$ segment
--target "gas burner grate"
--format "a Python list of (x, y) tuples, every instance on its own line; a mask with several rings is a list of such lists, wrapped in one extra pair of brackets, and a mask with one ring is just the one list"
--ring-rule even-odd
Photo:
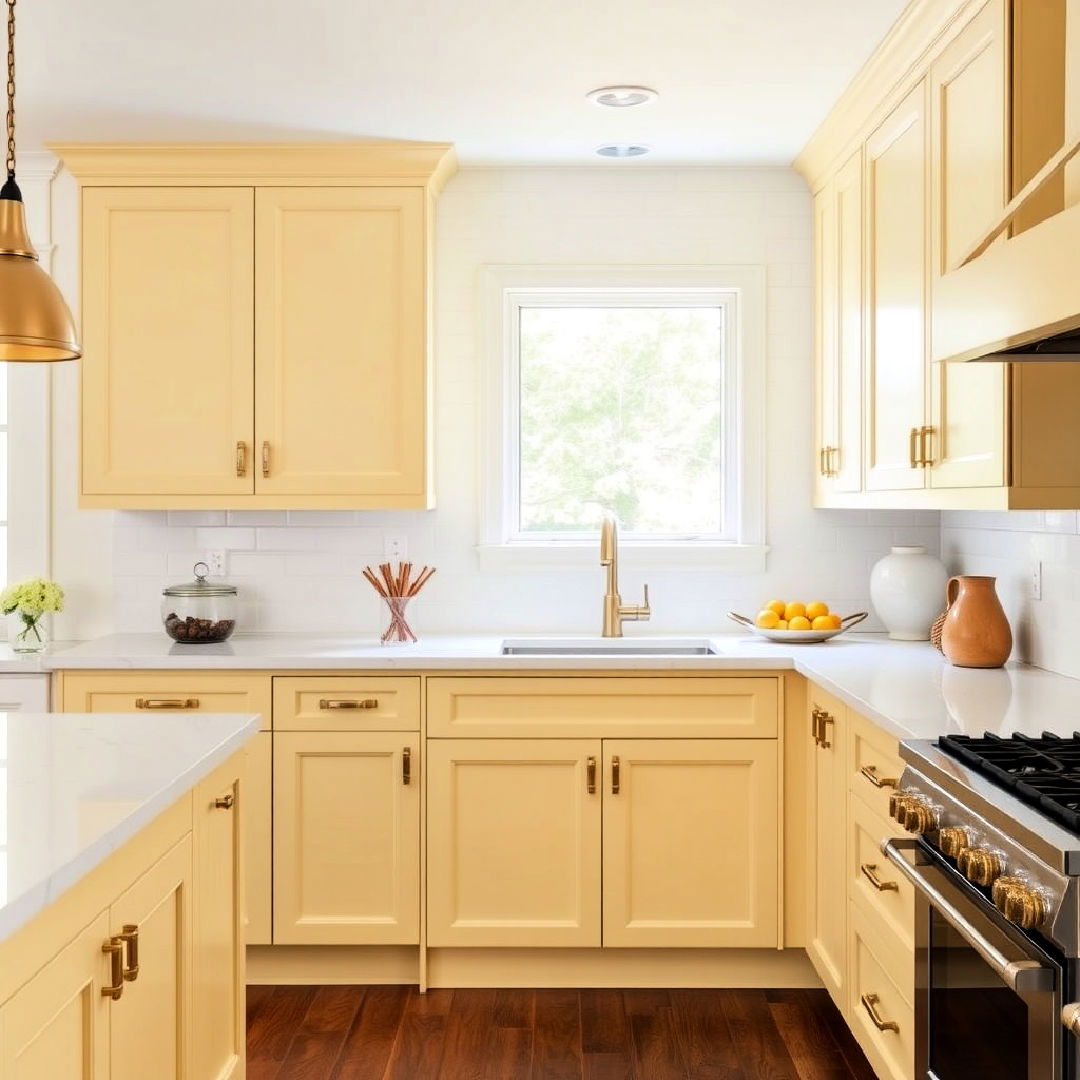
[(942, 736), (939, 740), (940, 747), (984, 775), (994, 780), (1071, 830), (1080, 834), (1080, 732), (1068, 738), (1045, 733), (1040, 737), (1018, 735), (1003, 737), (988, 733), (982, 738), (960, 735)]

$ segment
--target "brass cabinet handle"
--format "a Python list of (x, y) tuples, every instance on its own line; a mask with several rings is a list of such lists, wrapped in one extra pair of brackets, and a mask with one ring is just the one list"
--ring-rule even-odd
[(319, 708), (323, 710), (350, 710), (354, 709), (365, 710), (377, 709), (379, 705), (378, 699), (371, 698), (367, 699), (320, 699)]
[(619, 795), (621, 788), (621, 765), (619, 756), (613, 754), (612, 761), (612, 795)]
[(124, 945), (119, 938), (115, 937), (102, 945), (102, 952), (110, 957), (111, 984), (101, 988), (102, 995), (115, 1001), (121, 998), (124, 987), (123, 958)]
[(247, 467), (247, 449), (246, 442), (242, 441), (238, 441), (236, 445), (236, 475), (241, 478), (246, 475)]
[(591, 755), (587, 757), (587, 794), (595, 794), (597, 789), (597, 761), (596, 757)]
[(144, 710), (165, 709), (197, 709), (200, 703), (198, 698), (174, 699), (137, 698), (135, 702), (136, 708)]
[(228, 810), (232, 809), (235, 803), (235, 795), (231, 792), (215, 798), (213, 806), (218, 809)]
[(122, 933), (116, 936), (126, 947), (127, 953), (127, 961), (123, 968), (123, 980), (133, 982), (137, 979), (139, 972), (138, 945), (139, 935), (139, 927), (135, 924), (124, 924)]
[(920, 463), (918, 456), (918, 444), (920, 436), (920, 429), (916, 427), (911, 427), (909, 434), (909, 464), (912, 469), (919, 467)]
[(270, 473), (270, 459), (271, 451), (269, 441), (264, 440), (262, 444), (262, 476), (269, 479)]
[(897, 778), (885, 778), (879, 777), (875, 766), (871, 765), (865, 765), (860, 768), (860, 774), (876, 788), (880, 789), (885, 788), (889, 788), (896, 789), (898, 782)]
[(839, 461), (840, 447), (832, 447), (829, 452), (830, 474), (835, 479), (839, 474)]
[(827, 447), (822, 446), (819, 451), (819, 472), (821, 476), (826, 477), (828, 476), (827, 464), (826, 463)]
[(887, 891), (898, 891), (898, 884), (894, 881), (883, 881), (876, 875), (877, 864), (863, 864), (859, 867), (862, 873), (876, 890), (880, 892)]
[(934, 463), (932, 455), (932, 439), (935, 429), (931, 426), (925, 426), (920, 429), (920, 465), (924, 467), (932, 467)]
[(894, 1021), (882, 1019), (877, 1008), (880, 1000), (878, 994), (871, 993), (861, 995), (861, 1002), (878, 1031), (892, 1031), (898, 1033), (900, 1029), (898, 1023)]
[(822, 710), (815, 705), (812, 709), (812, 734), (815, 744), (820, 748), (822, 739), (821, 728), (821, 720), (824, 714)]
[(403, 748), (402, 761), (402, 784), (408, 786), (411, 782), (411, 748), (407, 746)]
[(822, 749), (830, 749), (832, 745), (828, 738), (828, 725), (835, 725), (835, 720), (831, 715), (826, 712), (822, 712), (820, 719), (820, 738), (819, 747)]

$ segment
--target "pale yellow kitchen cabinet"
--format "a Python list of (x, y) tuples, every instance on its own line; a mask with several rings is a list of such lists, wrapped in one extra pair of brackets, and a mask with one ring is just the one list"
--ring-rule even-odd
[(845, 869), (845, 826), (848, 792), (846, 758), (848, 718), (847, 707), (812, 683), (809, 688), (807, 784), (808, 801), (807, 826), (808, 880), (806, 948), (808, 955), (824, 985), (839, 1008), (843, 1009), (847, 962), (847, 885)]
[(274, 732), (274, 944), (369, 945), (417, 945), (419, 941), (420, 877), (420, 740), (418, 732)]
[(410, 508), (431, 506), (430, 268), (433, 200), (455, 165), (447, 144), (372, 144), (330, 146), (55, 147), (80, 184), (82, 217), (82, 434), (81, 505), (88, 507), (149, 507)]
[(770, 739), (604, 739), (603, 748), (605, 779), (603, 802), (603, 944), (607, 947), (775, 947), (778, 939), (779, 898), (777, 742)]

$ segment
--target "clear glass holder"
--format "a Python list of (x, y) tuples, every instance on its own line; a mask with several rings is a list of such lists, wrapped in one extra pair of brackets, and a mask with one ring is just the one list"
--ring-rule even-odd
[(43, 652), (49, 644), (49, 637), (43, 622), (43, 616), (31, 617), (24, 616), (20, 613), (16, 613), (12, 620), (12, 630), (9, 638), (12, 649), (17, 653), (36, 653)]
[(418, 641), (406, 618), (407, 610), (413, 597), (383, 597), (384, 605), (384, 630), (380, 638), (382, 645), (402, 645)]

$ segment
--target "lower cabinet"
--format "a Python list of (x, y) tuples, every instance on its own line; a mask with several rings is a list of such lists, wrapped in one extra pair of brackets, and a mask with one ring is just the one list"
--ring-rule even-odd
[(273, 919), (275, 944), (419, 944), (420, 854), (419, 735), (415, 732), (302, 732), (274, 733)]
[(774, 739), (432, 739), (428, 749), (428, 943), (433, 946), (629, 946), (658, 947), (776, 946), (778, 939), (778, 869), (777, 753)]

